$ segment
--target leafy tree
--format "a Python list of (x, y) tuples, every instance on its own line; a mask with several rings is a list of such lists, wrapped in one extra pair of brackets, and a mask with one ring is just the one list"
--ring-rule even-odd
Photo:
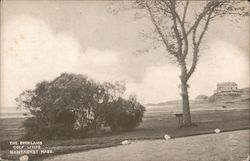
[(135, 96), (129, 96), (131, 97), (127, 100), (121, 97), (109, 103), (109, 105), (104, 108), (103, 116), (105, 120), (110, 127), (112, 131), (116, 132), (125, 131), (130, 131), (137, 127), (142, 121), (142, 119), (145, 109), (145, 107), (140, 104), (137, 100)]
[[(98, 103), (101, 98), (102, 90), (101, 85), (88, 78), (85, 76), (80, 75), (64, 73), (50, 82), (45, 81), (37, 84), (35, 90), (28, 90), (23, 92), (16, 100), (19, 107), (23, 107), (28, 109), (34, 117), (27, 120), (27, 122), (23, 125), (27, 128), (28, 135), (32, 134), (33, 137), (39, 137), (50, 138), (53, 136), (60, 138), (67, 133), (60, 133), (57, 132), (64, 129), (67, 132), (73, 132), (75, 122), (77, 122), (80, 129), (90, 125), (95, 119), (94, 113)], [(65, 134), (60, 136), (59, 134)], [(70, 136), (71, 134), (67, 135)]]
[(114, 84), (107, 82), (103, 82), (104, 94), (105, 92), (103, 101), (99, 106), (98, 110), (99, 118), (110, 127), (112, 131), (116, 132), (123, 131), (130, 131), (132, 130), (139, 125), (142, 121), (142, 119), (145, 109), (137, 100), (135, 96), (131, 96), (127, 99), (123, 98), (126, 88), (125, 83), (123, 82), (115, 82)]
[(135, 0), (135, 7), (140, 9), (144, 9), (148, 14), (152, 23), (154, 26), (155, 30), (153, 35), (156, 36), (157, 42), (160, 40), (161, 44), (165, 47), (167, 54), (175, 58), (176, 61), (181, 70), (180, 79), (181, 83), (180, 88), (181, 88), (181, 92), (183, 111), (183, 122), (184, 126), (188, 126), (192, 124), (191, 119), (189, 102), (188, 87), (189, 89), (188, 81), (196, 69), (200, 54), (200, 48), (205, 35), (208, 29), (208, 26), (218, 18), (221, 18), (227, 15), (238, 15), (242, 16), (247, 14), (246, 9), (243, 2), (239, 1), (219, 0), (208, 0), (200, 3), (201, 5), (199, 8), (189, 7), (198, 2), (195, 1), (192, 2), (186, 1), (168, 0)]
[[(26, 138), (31, 139), (66, 139), (79, 136), (84, 136), (98, 132), (102, 123), (107, 123), (113, 127), (110, 120), (118, 120), (118, 126), (124, 129), (133, 129), (140, 123), (144, 111), (142, 106), (137, 102), (135, 98), (126, 100), (121, 97), (125, 91), (125, 84), (120, 82), (113, 84), (106, 82), (102, 84), (96, 82), (82, 75), (63, 73), (52, 81), (44, 81), (37, 84), (34, 90), (27, 90), (21, 93), (16, 100), (19, 107), (26, 108), (29, 110), (34, 117), (29, 118), (25, 121), (24, 125), (27, 131)], [(124, 126), (128, 123), (127, 127)], [(125, 113), (129, 111), (131, 113)]]

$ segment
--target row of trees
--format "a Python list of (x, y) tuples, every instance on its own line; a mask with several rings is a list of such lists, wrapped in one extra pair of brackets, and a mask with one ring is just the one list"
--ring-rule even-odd
[(19, 107), (28, 109), (34, 117), (29, 118), (24, 122), (24, 126), (26, 129), (26, 133), (25, 137), (29, 139), (65, 139), (73, 137), (83, 137), (92, 134), (97, 134), (100, 130), (101, 126), (105, 124), (111, 128), (114, 132), (133, 130), (142, 120), (145, 109), (137, 100), (135, 96), (131, 96), (127, 99), (123, 98), (125, 91), (125, 84), (121, 82), (118, 82), (114, 84), (106, 82), (100, 83), (88, 78), (87, 76), (64, 73), (52, 81), (44, 81), (37, 84), (35, 89), (22, 92), (16, 100)]

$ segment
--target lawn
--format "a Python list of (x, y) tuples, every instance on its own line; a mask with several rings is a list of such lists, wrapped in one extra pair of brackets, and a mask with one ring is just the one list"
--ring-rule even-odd
[(65, 154), (57, 156), (52, 156), (43, 160), (46, 161), (89, 161), (188, 161), (241, 161), (246, 160), (249, 154), (249, 130), (238, 130), (236, 131), (226, 132), (218, 134), (211, 134), (195, 136), (178, 138), (165, 141), (166, 140), (152, 140), (132, 141), (131, 144), (122, 146), (105, 148), (88, 151)]
[(0, 135), (1, 141), (6, 140), (15, 140), (19, 138), (24, 134), (24, 131), (25, 133), (23, 126), (22, 128), (22, 124), (25, 119), (26, 118), (3, 118), (5, 119), (0, 119), (1, 123), (0, 121)]
[[(79, 151), (88, 150), (96, 148), (100, 148), (118, 145), (120, 145), (122, 140), (142, 140), (159, 139), (163, 139), (164, 134), (167, 134), (174, 138), (177, 137), (205, 134), (213, 132), (214, 128), (219, 128), (223, 131), (229, 131), (241, 129), (250, 129), (249, 118), (249, 109), (244, 109), (238, 110), (234, 110), (218, 110), (200, 111), (192, 112), (192, 120), (197, 125), (192, 127), (186, 128), (182, 128), (178, 127), (174, 114), (162, 111), (161, 112), (153, 111), (148, 111), (145, 115), (143, 121), (140, 126), (135, 129), (134, 131), (117, 134), (107, 133), (103, 135), (90, 138), (80, 139), (65, 140), (49, 141), (43, 141), (43, 146), (48, 147), (54, 151), (54, 155), (57, 154), (62, 154)], [(1, 128), (4, 132), (0, 134), (8, 135), (8, 131), (11, 140), (13, 134), (13, 130), (18, 130), (17, 126), (11, 130), (5, 123), (10, 123), (16, 126), (22, 122), (19, 118), (18, 123), (13, 123), (18, 120), (12, 119), (10, 120), (6, 120), (1, 123)], [(17, 156), (9, 156), (8, 151), (5, 147), (2, 147), (3, 153), (2, 158), (11, 158)], [(5, 131), (4, 128), (10, 129)]]

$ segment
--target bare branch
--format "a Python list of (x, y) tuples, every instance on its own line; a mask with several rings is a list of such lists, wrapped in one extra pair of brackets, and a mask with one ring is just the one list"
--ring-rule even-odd
[[(185, 10), (183, 15), (183, 19), (182, 21), (179, 15), (176, 11), (175, 8), (173, 9), (172, 10), (173, 17), (176, 17), (180, 26), (182, 34), (182, 39), (181, 37), (180, 40), (179, 40), (181, 44), (183, 45), (182, 42), (183, 39), (184, 41), (184, 50), (183, 52), (181, 51), (182, 55), (181, 55), (183, 60), (184, 59), (185, 59), (188, 53), (188, 39), (185, 27), (185, 15), (187, 11), (187, 9), (189, 2), (187, 1), (186, 5), (184, 10)], [(182, 45), (181, 47), (180, 51), (181, 49), (182, 51)], [(181, 36), (181, 34), (179, 34), (180, 36)]]
[(193, 54), (193, 58), (192, 65), (189, 71), (188, 70), (187, 79), (189, 79), (193, 72), (194, 72), (197, 65), (198, 59), (199, 47), (203, 37), (204, 37), (206, 31), (207, 31), (209, 23), (211, 19), (211, 16), (213, 12), (214, 7), (211, 11), (210, 9), (210, 12), (207, 18), (206, 22), (202, 31), (197, 42), (196, 41), (196, 29), (197, 29), (196, 27), (193, 31), (193, 38), (192, 38), (194, 49)]
[(197, 29), (197, 27), (204, 17), (210, 12), (211, 8), (215, 7), (213, 6), (217, 6), (222, 2), (218, 1), (210, 1), (210, 3), (209, 1), (205, 7), (204, 7), (203, 11), (199, 14), (198, 15), (198, 16), (195, 22), (194, 23), (187, 32), (187, 35), (186, 33), (187, 37), (196, 27)]
[[(166, 47), (168, 52), (176, 57), (178, 62), (181, 67), (185, 77), (187, 81), (194, 72), (197, 65), (199, 55), (199, 48), (205, 35), (209, 25), (211, 21), (218, 17), (232, 14), (239, 15), (246, 15), (245, 8), (239, 1), (223, 0), (208, 0), (200, 12), (195, 13), (196, 17), (189, 28), (186, 25), (186, 17), (190, 9), (189, 4), (189, 0), (185, 2), (181, 2), (177, 0), (136, 0), (140, 7), (146, 9), (149, 13), (152, 22), (155, 27), (157, 33)], [(193, 58), (192, 63), (188, 71), (187, 69), (186, 58), (189, 53), (189, 38), (191, 38), (193, 49), (192, 53)], [(182, 8), (182, 14), (178, 13), (179, 9), (180, 4)], [(166, 21), (168, 17), (170, 21)]]
[(204, 36), (204, 35), (208, 28), (208, 25), (211, 19), (212, 12), (212, 10), (208, 16), (206, 23), (201, 34), (200, 35), (199, 39), (197, 43), (198, 47), (200, 45), (201, 41)]
[(186, 32), (185, 25), (184, 21), (180, 19), (179, 15), (176, 13), (176, 16), (179, 23), (181, 27), (182, 33), (183, 37), (182, 35), (182, 40), (184, 40), (184, 48), (183, 55), (183, 59), (185, 59), (188, 53), (188, 37)]
[(182, 42), (181, 38), (180, 33), (177, 26), (177, 22), (176, 18), (179, 17), (179, 16), (176, 11), (176, 7), (175, 4), (176, 6), (176, 1), (174, 0), (170, 0), (171, 5), (170, 10), (171, 8), (171, 13), (173, 21), (173, 24), (174, 32), (176, 36), (179, 47), (178, 48), (178, 54), (180, 58), (182, 55)]
[(182, 19), (183, 25), (185, 22), (185, 20), (188, 7), (189, 3), (189, 0), (187, 0), (185, 5)]
[(198, 55), (199, 49), (197, 45), (196, 44), (196, 39), (195, 41), (196, 37), (195, 39), (196, 34), (196, 30), (193, 30), (193, 35), (192, 37), (193, 47), (194, 45), (193, 50), (193, 59), (192, 64), (189, 71), (187, 73), (187, 80), (188, 80), (194, 71), (197, 65), (198, 59)]
[(145, 5), (150, 15), (150, 17), (156, 29), (156, 30), (162, 39), (163, 43), (165, 44), (166, 48), (169, 52), (171, 54), (175, 56), (176, 56), (176, 52), (172, 50), (172, 46), (165, 37), (157, 23), (155, 19), (153, 13), (152, 15), (152, 11), (148, 4), (146, 2), (146, 5)]

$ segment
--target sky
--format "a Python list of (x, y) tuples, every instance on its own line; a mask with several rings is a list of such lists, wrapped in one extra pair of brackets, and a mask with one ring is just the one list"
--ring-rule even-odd
[[(135, 94), (141, 103), (155, 103), (173, 100), (180, 99), (180, 92), (178, 88), (180, 72), (176, 64), (171, 63), (171, 59), (163, 48), (156, 50), (152, 49), (152, 40), (144, 38), (141, 33), (146, 33), (152, 31), (153, 26), (148, 16), (136, 20), (135, 17), (138, 11), (132, 10), (122, 10), (115, 14), (112, 14), (112, 8), (127, 2), (94, 1), (16, 1), (2, 1), (1, 8), (1, 112), (15, 110), (16, 104), (14, 99), (23, 91), (27, 89), (34, 89), (35, 84), (43, 80), (52, 80), (64, 72), (83, 74), (100, 81), (126, 81), (127, 93)], [(200, 50), (201, 55), (196, 72), (192, 76), (189, 83), (190, 87), (189, 90), (191, 99), (195, 98), (199, 94), (212, 95), (218, 82), (235, 81), (241, 88), (249, 86), (249, 20), (246, 18), (237, 18), (237, 22), (232, 18), (224, 18), (210, 25)], [(139, 53), (136, 51), (148, 50), (150, 47), (149, 52)]]

